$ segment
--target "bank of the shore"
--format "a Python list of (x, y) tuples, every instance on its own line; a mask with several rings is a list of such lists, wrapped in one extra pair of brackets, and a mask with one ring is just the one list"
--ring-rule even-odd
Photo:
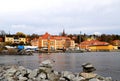
[(63, 71), (59, 72), (55, 71), (52, 67), (53, 67), (53, 62), (55, 61), (51, 60), (46, 60), (42, 62), (41, 61), (39, 68), (37, 69), (32, 70), (24, 67), (22, 66), (18, 66), (14, 65), (10, 66), (1, 66), (0, 69), (0, 81), (113, 81), (111, 77), (104, 77), (97, 74), (93, 72), (95, 69), (92, 64), (88, 63), (86, 63), (82, 65), (83, 69), (83, 70), (82, 72), (74, 73), (73, 73), (69, 71)]

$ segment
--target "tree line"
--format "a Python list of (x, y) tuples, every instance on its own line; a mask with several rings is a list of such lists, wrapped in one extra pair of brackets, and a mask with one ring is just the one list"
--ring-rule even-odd
[[(99, 35), (91, 34), (93, 35), (81, 34), (67, 34), (64, 32), (62, 33), (60, 33), (59, 36), (65, 36), (69, 37), (75, 41), (75, 43), (80, 43), (88, 39), (88, 38), (92, 38), (97, 40), (107, 42), (111, 44), (112, 42), (112, 41), (116, 40), (120, 40), (120, 35), (116, 34), (103, 34)], [(41, 37), (41, 35), (33, 33), (34, 34), (28, 35), (27, 35), (22, 32), (18, 32), (15, 34), (13, 35), (22, 36), (29, 38), (29, 41), (33, 40), (34, 38), (38, 38), (40, 35)], [(9, 35), (5, 33), (6, 32), (2, 30), (0, 30), (0, 36)]]

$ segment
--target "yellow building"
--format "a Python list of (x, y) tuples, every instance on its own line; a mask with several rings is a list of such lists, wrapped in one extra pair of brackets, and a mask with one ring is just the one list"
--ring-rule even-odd
[(89, 50), (92, 51), (110, 51), (114, 50), (114, 46), (112, 45), (91, 45), (93, 46), (89, 46)]
[(80, 47), (82, 49), (92, 51), (109, 51), (114, 50), (115, 47), (114, 46), (109, 44), (109, 43), (96, 40), (89, 40), (81, 42)]
[(9, 35), (6, 35), (5, 38), (5, 42), (16, 43), (18, 43), (23, 42), (25, 45), (26, 41), (26, 38), (22, 36)]
[(11, 35), (6, 35), (5, 38), (5, 42), (9, 42), (14, 43), (14, 37)]

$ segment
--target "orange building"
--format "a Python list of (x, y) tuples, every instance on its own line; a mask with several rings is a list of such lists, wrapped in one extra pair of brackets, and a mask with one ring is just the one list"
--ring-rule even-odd
[(43, 48), (56, 49), (54, 50), (58, 49), (69, 48), (73, 49), (75, 46), (75, 45), (74, 41), (70, 39), (70, 38), (65, 36), (61, 36), (51, 35), (47, 33), (45, 33), (45, 34), (41, 36), (37, 39), (35, 39), (31, 41), (31, 45), (38, 46), (39, 48)]

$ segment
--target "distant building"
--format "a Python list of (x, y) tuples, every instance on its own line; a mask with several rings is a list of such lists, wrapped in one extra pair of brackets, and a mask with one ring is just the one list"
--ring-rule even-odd
[(88, 50), (91, 51), (110, 51), (114, 49), (114, 46), (109, 44), (110, 43), (104, 42), (103, 42), (96, 40), (89, 40), (81, 42), (80, 47), (82, 49)]
[(60, 36), (50, 35), (49, 33), (45, 33), (45, 34), (41, 36), (37, 39), (36, 38), (31, 41), (31, 45), (36, 46), (38, 46), (40, 48), (45, 48), (56, 49), (54, 50), (59, 49), (68, 49), (66, 48), (73, 49), (75, 46), (75, 42), (71, 39), (68, 37), (64, 36)]
[(11, 35), (6, 35), (4, 39), (5, 39), (5, 42), (18, 43), (23, 42), (25, 44), (26, 43), (26, 39), (25, 36), (21, 36)]
[(34, 46), (38, 46), (39, 44), (39, 38), (33, 38), (35, 39), (31, 40), (31, 45)]
[(120, 40), (115, 40), (113, 41), (112, 42), (112, 43), (115, 47), (115, 49), (120, 49)]
[(4, 38), (2, 37), (0, 37), (0, 42), (4, 42)]

